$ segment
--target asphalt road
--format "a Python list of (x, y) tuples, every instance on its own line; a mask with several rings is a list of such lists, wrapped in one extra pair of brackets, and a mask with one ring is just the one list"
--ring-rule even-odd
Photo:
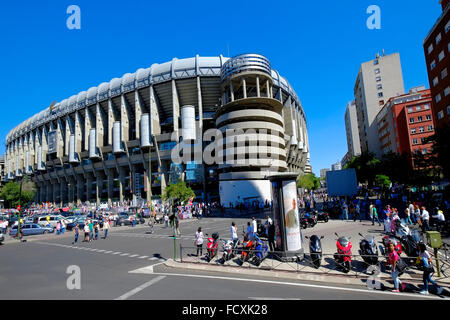
[[(395, 294), (385, 291), (372, 291), (360, 286), (338, 285), (328, 285), (324, 283), (233, 275), (225, 275), (218, 273), (180, 270), (166, 267), (162, 263), (167, 259), (173, 258), (174, 241), (170, 230), (157, 225), (153, 234), (147, 234), (147, 228), (112, 228), (108, 239), (73, 245), (71, 234), (61, 237), (51, 235), (23, 243), (9, 243), (0, 247), (0, 300), (21, 299), (87, 299), (102, 299), (198, 300), (217, 300), (314, 299), (365, 299), (369, 300), (382, 299), (442, 299), (432, 295), (427, 298), (414, 294)], [(358, 232), (378, 234), (382, 230), (376, 224), (375, 228), (369, 223), (331, 221), (327, 223), (320, 223), (313, 229), (306, 229), (303, 234), (317, 233), (324, 236), (324, 252), (334, 252), (335, 238), (334, 231), (359, 239)], [(229, 237), (229, 227), (234, 220), (240, 231), (249, 219), (227, 218), (204, 218), (200, 220), (181, 221), (182, 236), (177, 240), (177, 247), (180, 242), (185, 246), (192, 246), (193, 236), (199, 225), (206, 234), (218, 231), (222, 236)], [(67, 283), (74, 274), (66, 272), (70, 266), (78, 266), (80, 273), (80, 289), (68, 290)], [(143, 268), (148, 268), (149, 272), (135, 273)]]

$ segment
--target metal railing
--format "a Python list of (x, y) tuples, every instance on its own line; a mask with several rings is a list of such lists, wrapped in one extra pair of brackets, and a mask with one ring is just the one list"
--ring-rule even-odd
[[(351, 254), (350, 268), (346, 270), (346, 265), (342, 262), (335, 260), (340, 256), (336, 253), (331, 254), (323, 253), (318, 266), (309, 253), (305, 253), (303, 258), (293, 262), (284, 262), (276, 257), (283, 256), (284, 252), (274, 251), (264, 254), (262, 259), (257, 258), (257, 254), (261, 254), (261, 250), (250, 250), (239, 248), (231, 250), (231, 255), (224, 259), (224, 250), (217, 249), (217, 253), (209, 262), (207, 256), (208, 249), (203, 247), (199, 256), (197, 253), (197, 247), (193, 246), (184, 246), (180, 244), (179, 259), (180, 263), (189, 263), (241, 268), (275, 271), (300, 272), (321, 275), (344, 275), (357, 277), (361, 276), (364, 277), (376, 275), (382, 278), (391, 278), (390, 273), (391, 267), (386, 262), (387, 257), (383, 255), (374, 256), (372, 255), (361, 255)], [(422, 270), (419, 266), (415, 266), (416, 257), (401, 256), (402, 260), (406, 262), (407, 267), (402, 274), (410, 275), (412, 279), (422, 280)], [(438, 281), (449, 277), (450, 273), (450, 259), (441, 256), (438, 257), (440, 266), (441, 277), (437, 278), (437, 271), (434, 275)], [(432, 257), (434, 263), (437, 257)]]

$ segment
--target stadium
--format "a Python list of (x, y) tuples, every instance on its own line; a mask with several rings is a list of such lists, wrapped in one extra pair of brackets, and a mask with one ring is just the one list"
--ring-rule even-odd
[[(176, 59), (115, 78), (50, 106), (22, 123), (8, 134), (6, 144), (6, 171), (8, 180), (20, 180), (26, 173), (35, 182), (37, 190), (35, 201), (59, 204), (86, 202), (93, 204), (133, 201), (149, 201), (159, 197), (168, 184), (183, 180), (195, 191), (198, 201), (219, 201), (226, 206), (230, 203), (250, 201), (271, 201), (269, 174), (280, 172), (304, 172), (309, 165), (309, 148), (306, 116), (298, 96), (285, 78), (272, 68), (268, 59), (258, 54), (244, 54), (231, 58), (221, 56)], [(184, 160), (176, 161), (176, 155), (181, 155)]]

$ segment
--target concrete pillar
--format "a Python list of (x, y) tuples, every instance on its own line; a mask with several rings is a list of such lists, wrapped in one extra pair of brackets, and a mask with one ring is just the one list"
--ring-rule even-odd
[(260, 97), (260, 85), (259, 78), (260, 77), (256, 76), (256, 85), (257, 97)]
[(83, 177), (77, 176), (76, 181), (77, 179), (77, 203), (79, 203), (83, 201), (84, 199), (84, 188)]
[(234, 89), (232, 80), (230, 80), (230, 92), (231, 102), (235, 101), (234, 100)]
[(97, 177), (96, 194), (96, 204), (99, 205), (100, 205), (101, 199), (101, 195), (103, 188), (103, 176), (99, 173), (97, 173)]
[(115, 119), (113, 109), (112, 101), (110, 98), (108, 101), (108, 145), (112, 146), (112, 136), (113, 124), (115, 121)]
[[(136, 139), (140, 140), (140, 123), (142, 112), (142, 103), (138, 90), (136, 90), (135, 93), (135, 125), (136, 135)], [(150, 117), (149, 121), (151, 124), (151, 114)]]
[(111, 205), (112, 205), (112, 201), (114, 192), (114, 171), (110, 169), (107, 171), (108, 187), (108, 204)]
[(86, 201), (92, 202), (91, 201), (92, 195), (92, 191), (93, 177), (89, 174), (87, 175), (86, 184)]
[(125, 183), (125, 175), (124, 170), (121, 166), (119, 169), (119, 173), (120, 191), (119, 190), (120, 199), (119, 197), (120, 202), (122, 202), (124, 201)]
[(96, 108), (96, 143), (99, 148), (104, 146), (104, 129), (105, 117), (99, 103), (97, 103)]
[(245, 77), (242, 77), (242, 81), (243, 93), (243, 98), (246, 99), (247, 97), (246, 86), (246, 82)]
[(269, 80), (266, 80), (266, 95), (269, 99), (271, 97), (270, 94), (270, 89)]
[(174, 131), (178, 131), (179, 127), (178, 126), (178, 121), (180, 114), (180, 107), (177, 89), (176, 87), (175, 80), (172, 80), (172, 89), (173, 109), (173, 129)]
[(93, 126), (93, 124), (91, 120), (91, 115), (88, 107), (85, 108), (84, 127), (84, 133), (83, 133), (85, 138), (84, 139), (85, 142), (83, 147), (83, 151), (88, 151), (89, 149), (89, 136), (90, 130)]
[(128, 105), (125, 98), (123, 94), (122, 93), (121, 100), (121, 125), (122, 137), (122, 141), (125, 143), (129, 141), (129, 124), (128, 109)]

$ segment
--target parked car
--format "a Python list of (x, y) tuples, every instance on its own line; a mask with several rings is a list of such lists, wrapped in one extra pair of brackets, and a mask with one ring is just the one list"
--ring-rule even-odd
[[(68, 230), (72, 230), (76, 225), (78, 222), (79, 228), (84, 228), (86, 219), (91, 219), (86, 216), (79, 216), (81, 217), (77, 217), (72, 223), (68, 223), (66, 226), (67, 231)], [(95, 219), (92, 219), (93, 223), (98, 222), (100, 226), (100, 228), (103, 228), (103, 221)]]
[[(130, 220), (131, 215), (125, 212), (122, 212), (118, 214), (117, 225), (123, 226), (126, 225), (130, 225), (132, 224)], [(136, 222), (136, 224), (140, 224), (139, 223), (143, 224), (145, 223), (145, 219), (144, 218), (136, 219), (134, 213), (133, 216), (135, 218)]]
[[(36, 223), (42, 226), (47, 226), (48, 222), (52, 228), (56, 228), (56, 225), (58, 221), (62, 220), (64, 221), (66, 225), (70, 222), (64, 217), (60, 215), (52, 215), (48, 216), (44, 215), (46, 216), (41, 216), (39, 217), (37, 222)], [(47, 221), (47, 217), (49, 217), (49, 221)]]
[(4, 243), (4, 238), (5, 240), (3, 232), (1, 230), (0, 232), (0, 243), (1, 245), (3, 241)]
[[(31, 224), (25, 224), (21, 227), (21, 231), (23, 235), (24, 236), (41, 234), (45, 234), (54, 232), (54, 229), (50, 227), (44, 227), (38, 224), (33, 223)], [(17, 229), (18, 225), (11, 227), (9, 234), (11, 236), (16, 236), (17, 234)]]

